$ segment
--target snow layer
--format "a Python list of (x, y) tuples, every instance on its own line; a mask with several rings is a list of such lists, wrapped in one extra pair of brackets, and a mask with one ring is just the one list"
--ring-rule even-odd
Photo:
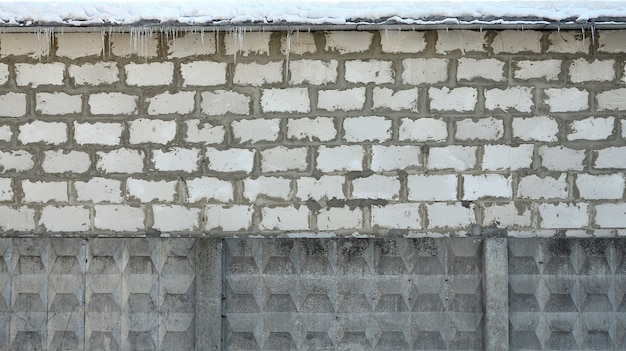
[(200, 26), (254, 24), (282, 25), (322, 25), (368, 24), (489, 23), (518, 22), (534, 23), (543, 22), (621, 22), (626, 16), (626, 1), (573, 0), (563, 1), (484, 0), (480, 1), (444, 0), (433, 1), (385, 0), (358, 1), (354, 0), (193, 0), (178, 1), (146, 0), (61, 0), (53, 1), (31, 0), (0, 0), (0, 26), (105, 26), (158, 24)]

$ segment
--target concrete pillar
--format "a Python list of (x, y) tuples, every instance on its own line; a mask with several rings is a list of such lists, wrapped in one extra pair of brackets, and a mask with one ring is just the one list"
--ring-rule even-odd
[(484, 294), (485, 298), (484, 302), (485, 310), (485, 350), (509, 350), (509, 344), (508, 299), (508, 247), (506, 238), (499, 238), (491, 237), (484, 240), (483, 258), (484, 266)]

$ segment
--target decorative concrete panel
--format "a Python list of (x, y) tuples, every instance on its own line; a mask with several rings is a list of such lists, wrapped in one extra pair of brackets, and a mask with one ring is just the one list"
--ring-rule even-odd
[(626, 304), (623, 299), (626, 289), (626, 246), (623, 241), (603, 239), (583, 239), (577, 240), (561, 239), (528, 240), (513, 239), (509, 241), (509, 298), (511, 349), (558, 350), (616, 350), (626, 348)]
[(426, 349), (447, 350), (482, 349), (483, 340), (482, 263), (482, 241), (470, 239), (336, 239), (227, 239), (224, 246), (225, 264), (224, 347), (229, 350), (267, 350), (290, 349), (341, 350), (355, 349), (398, 350)]

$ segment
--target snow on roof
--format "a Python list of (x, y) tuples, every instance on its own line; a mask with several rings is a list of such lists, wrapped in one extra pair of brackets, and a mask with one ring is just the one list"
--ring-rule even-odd
[(243, 25), (286, 26), (404, 25), (488, 26), (493, 25), (594, 25), (603, 24), (626, 25), (626, 1), (571, 0), (567, 1), (489, 0), (478, 1), (450, 0), (386, 0), (223, 0), (182, 0), (178, 1), (148, 0), (63, 0), (52, 1), (32, 0), (0, 0), (0, 26), (7, 28), (52, 26), (77, 27), (131, 26), (239, 26)]

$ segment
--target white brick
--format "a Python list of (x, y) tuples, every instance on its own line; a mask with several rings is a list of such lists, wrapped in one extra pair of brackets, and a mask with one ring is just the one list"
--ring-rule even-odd
[(218, 144), (224, 141), (226, 130), (224, 126), (218, 125), (214, 125), (209, 122), (203, 122), (197, 119), (193, 119), (189, 120), (185, 120), (186, 126), (186, 135), (185, 140), (191, 143), (214, 144)]
[(250, 173), (253, 168), (255, 151), (247, 149), (235, 149), (235, 148), (224, 150), (219, 150), (212, 148), (207, 148), (206, 153), (209, 162), (208, 169), (213, 171), (226, 172), (238, 172), (240, 171)]
[(97, 177), (95, 178), (91, 178), (87, 181), (75, 181), (74, 186), (77, 196), (77, 201), (82, 202), (88, 202), (99, 203), (104, 202), (117, 203), (121, 203), (123, 200), (121, 188), (121, 181), (112, 179), (102, 178)]
[(19, 126), (19, 131), (18, 140), (23, 144), (43, 142), (42, 143), (58, 145), (67, 141), (67, 126), (65, 123), (57, 122), (53, 122), (33, 121), (33, 122)]
[(430, 103), (430, 107), (432, 110), (465, 112), (474, 110), (477, 102), (477, 90), (474, 88), (466, 87), (462, 87), (451, 89), (447, 87), (439, 88), (434, 88), (430, 87), (428, 91)]
[(261, 172), (277, 172), (294, 170), (297, 171), (305, 171), (308, 167), (308, 151), (306, 147), (296, 148), (288, 148), (284, 146), (273, 147), (275, 148), (266, 149), (261, 151)]
[(589, 140), (604, 140), (610, 137), (613, 133), (615, 122), (615, 118), (613, 117), (600, 118), (591, 117), (580, 120), (570, 121), (569, 124), (571, 131), (567, 136), (567, 140), (578, 140), (582, 139)]
[(345, 61), (345, 80), (352, 83), (373, 83), (378, 84), (389, 83), (393, 83), (394, 79), (394, 74), (391, 61), (369, 60), (370, 61), (356, 60)]
[(427, 168), (432, 169), (453, 169), (459, 171), (471, 169), (475, 167), (476, 163), (476, 147), (468, 146), (448, 146), (446, 147), (436, 147), (430, 148), (428, 156)]
[(213, 116), (218, 115), (223, 115), (231, 113), (234, 114), (246, 115), (250, 114), (250, 106), (251, 98), (243, 94), (235, 92), (223, 90), (217, 90), (219, 91), (207, 92), (201, 92), (202, 101), (201, 106), (203, 113)]
[(274, 141), (278, 138), (280, 129), (280, 119), (263, 119), (255, 118), (257, 119), (241, 120), (236, 120), (231, 123), (234, 138), (239, 140), (239, 143), (251, 142), (254, 143), (262, 141)]
[(199, 33), (194, 33), (186, 32), (183, 36), (177, 35), (168, 40), (168, 58), (181, 58), (193, 56), (207, 55), (216, 54), (216, 42), (215, 33), (207, 33), (203, 32)]
[(598, 52), (613, 53), (622, 53), (626, 51), (623, 44), (626, 39), (624, 31), (620, 30), (603, 30), (598, 32), (597, 38), (599, 43), (598, 48)]
[(335, 111), (340, 110), (345, 111), (362, 110), (365, 103), (365, 93), (366, 89), (363, 87), (359, 87), (343, 90), (318, 90), (318, 109), (321, 109), (329, 111)]
[(387, 30), (379, 32), (381, 39), (381, 44), (382, 52), (389, 53), (418, 53), (424, 51), (426, 44), (423, 31), (400, 31)]
[(260, 64), (255, 62), (247, 63), (240, 63), (236, 64), (233, 79), (233, 83), (239, 85), (247, 85), (258, 86), (266, 84), (280, 83), (283, 79), (282, 72), (283, 74), (283, 64), (282, 60), (277, 62), (271, 62), (264, 64)]
[(349, 117), (344, 119), (343, 123), (344, 133), (345, 131), (344, 139), (349, 142), (378, 141), (385, 141), (391, 138), (391, 120), (384, 118), (386, 117), (369, 116), (364, 117)]
[(131, 86), (146, 86), (165, 85), (169, 85), (173, 82), (174, 64), (171, 62), (156, 62), (152, 63), (145, 63), (141, 64), (129, 63), (124, 66), (126, 77), (126, 83)]
[(2, 109), (0, 109), (0, 117), (23, 117), (26, 113), (26, 94), (10, 92), (0, 96), (0, 106), (2, 106)]
[(181, 63), (181, 67), (180, 69), (183, 80), (183, 87), (192, 86), (212, 86), (221, 85), (226, 83), (226, 73), (227, 63), (222, 62), (194, 61), (196, 62), (185, 63)]
[(190, 114), (194, 109), (195, 99), (195, 92), (191, 91), (185, 91), (172, 94), (169, 91), (146, 99), (148, 104), (147, 111), (149, 115), (176, 114)]
[(595, 162), (595, 168), (609, 168), (626, 169), (626, 146), (621, 146), (619, 147), (610, 147), (598, 150), (597, 151), (598, 156)]
[(88, 123), (82, 123), (74, 122), (74, 138), (77, 144), (82, 145), (94, 144), (101, 145), (109, 145), (111, 146), (120, 144), (121, 137), (124, 127), (122, 123), (106, 123), (102, 122)]
[(314, 34), (310, 33), (296, 32), (295, 34), (287, 33), (287, 35), (281, 37), (281, 53), (287, 55), (287, 54), (298, 55), (303, 55), (309, 53), (315, 53), (317, 50), (315, 42)]
[(258, 197), (265, 198), (288, 200), (291, 190), (291, 181), (292, 180), (280, 177), (268, 177), (262, 176), (254, 179), (249, 178), (244, 180), (244, 187), (243, 196), (250, 201), (255, 201)]
[(492, 110), (501, 109), (505, 111), (515, 110), (521, 112), (531, 112), (533, 105), (533, 96), (531, 87), (511, 87), (504, 89), (485, 89), (485, 109)]
[(178, 205), (153, 205), (152, 207), (154, 215), (154, 221), (153, 228), (162, 231), (195, 231), (201, 229), (200, 222), (201, 210), (197, 208), (189, 208)]
[(227, 33), (224, 39), (225, 51), (227, 55), (240, 55), (244, 56), (255, 55), (269, 55), (269, 45), (272, 32), (257, 32), (241, 33), (233, 32), (231, 33)]
[(289, 63), (290, 78), (289, 80), (290, 84), (300, 84), (323, 85), (336, 82), (338, 74), (337, 70), (338, 66), (338, 61), (336, 60), (325, 61), (319, 60), (296, 60)]
[(290, 118), (287, 121), (287, 139), (303, 139), (311, 141), (329, 141), (335, 139), (337, 132), (334, 123), (334, 119), (329, 117), (319, 117), (315, 118), (298, 118), (300, 119)]
[(582, 174), (578, 174), (576, 180), (576, 186), (578, 189), (580, 198), (587, 199), (622, 199), (624, 195), (625, 184), (624, 175), (622, 174), (598, 175)]
[(362, 146), (354, 145), (345, 145), (334, 147), (320, 146), (318, 153), (316, 162), (317, 168), (323, 172), (342, 171), (359, 171), (363, 170), (363, 161), (365, 154)]
[(206, 230), (219, 229), (226, 231), (232, 231), (247, 230), (251, 227), (253, 210), (252, 206), (240, 205), (225, 206), (219, 205), (207, 205), (205, 209), (206, 224), (205, 225)]
[(173, 202), (177, 194), (177, 181), (167, 181), (163, 180), (159, 181), (151, 181), (140, 179), (126, 179), (126, 187), (128, 195), (132, 200), (137, 200), (143, 203), (155, 201), (162, 202)]
[(11, 178), (0, 178), (0, 201), (12, 201), (14, 193), (12, 187), (12, 182)]
[(599, 204), (595, 206), (596, 213), (595, 218), (595, 223), (599, 226), (603, 228), (626, 228), (626, 204), (622, 203), (617, 204)]
[(1, 63), (0, 64), (0, 85), (6, 84), (8, 82), (9, 78), (9, 67), (7, 64)]
[(8, 125), (0, 125), (0, 141), (9, 142), (10, 142), (12, 138), (12, 134), (11, 127)]
[(130, 144), (148, 143), (166, 144), (174, 140), (176, 133), (176, 120), (164, 120), (140, 118), (139, 119), (133, 120), (129, 122), (129, 140)]
[(63, 207), (44, 207), (41, 212), (40, 223), (50, 232), (73, 232), (86, 231), (90, 229), (90, 212), (88, 208), (77, 206), (65, 206)]
[(94, 85), (112, 84), (119, 81), (119, 70), (115, 62), (98, 62), (93, 64), (87, 63), (80, 65), (70, 65), (68, 68), (69, 77), (73, 79), (76, 85), (89, 85), (96, 86)]
[(96, 167), (100, 172), (107, 173), (138, 173), (143, 172), (144, 160), (144, 152), (140, 150), (136, 150), (124, 148), (108, 151), (100, 151), (96, 153), (97, 157)]
[(498, 32), (492, 43), (493, 52), (497, 54), (502, 52), (511, 53), (517, 53), (524, 52), (541, 53), (541, 41), (542, 32), (529, 30), (520, 31), (508, 30)]
[(16, 150), (14, 151), (0, 151), (0, 172), (14, 171), (19, 172), (26, 171), (32, 169), (34, 165), (33, 155), (26, 151), (22, 150)]
[(259, 230), (309, 230), (309, 209), (305, 206), (301, 206), (297, 209), (294, 207), (274, 207), (276, 208), (265, 207), (261, 209), (262, 220), (259, 224)]
[(68, 186), (66, 181), (36, 181), (24, 180), (22, 182), (23, 198), (22, 202), (27, 203), (40, 202), (44, 203), (49, 202), (68, 202)]
[(31, 231), (35, 230), (35, 220), (34, 222), (35, 213), (34, 209), (30, 209), (25, 207), (14, 207), (0, 206), (0, 229), (4, 231)]
[(358, 230), (363, 227), (363, 214), (360, 208), (351, 209), (348, 207), (335, 207), (331, 208), (326, 208), (320, 210), (317, 216), (317, 230), (326, 231), (347, 229)]
[(393, 111), (400, 111), (405, 110), (413, 112), (418, 112), (418, 106), (419, 102), (418, 97), (418, 88), (394, 91), (393, 89), (388, 88), (374, 87), (373, 92), (373, 104), (372, 108), (375, 110), (383, 110), (387, 109)]
[(264, 89), (261, 96), (261, 107), (264, 112), (295, 112), (306, 113), (310, 112), (310, 102), (307, 88), (287, 88), (283, 89)]
[(90, 56), (102, 56), (104, 49), (104, 41), (103, 34), (99, 33), (62, 33), (56, 36), (55, 44), (57, 44), (57, 48), (55, 54), (60, 57), (65, 57), (71, 59), (75, 59)]
[(415, 145), (397, 146), (372, 145), (372, 150), (371, 169), (375, 172), (398, 170), (406, 170), (412, 168), (416, 168), (420, 166), (420, 161), (419, 159), (421, 151), (419, 146)]
[(577, 83), (591, 81), (613, 81), (615, 78), (615, 68), (614, 70), (615, 60), (595, 60), (590, 62), (586, 59), (582, 58), (572, 61), (569, 72), (571, 82)]
[(90, 95), (88, 101), (92, 115), (126, 115), (135, 114), (137, 111), (137, 97), (120, 93), (99, 93)]
[(445, 121), (439, 119), (429, 118), (419, 118), (414, 120), (409, 118), (402, 118), (399, 129), (399, 140), (404, 141), (408, 140), (413, 141), (433, 141), (442, 142), (447, 140), (448, 136), (447, 126)]
[(475, 200), (483, 198), (490, 198), (494, 197), (499, 198), (512, 198), (512, 178), (496, 174), (484, 174), (482, 175), (463, 175), (463, 200)]
[(220, 202), (229, 202), (233, 200), (233, 187), (232, 182), (210, 177), (203, 177), (186, 180), (188, 201), (193, 203), (205, 200), (214, 200)]
[(626, 110), (626, 88), (617, 89), (601, 92), (596, 95), (597, 104), (597, 108), (599, 111), (612, 110)]
[(144, 58), (149, 58), (158, 56), (159, 36), (158, 36), (143, 32), (145, 33), (112, 33), (110, 36), (110, 51), (114, 56), (123, 57), (127, 57), (134, 55)]
[(588, 214), (588, 205), (585, 203), (557, 203), (555, 204), (540, 204), (537, 206), (541, 219), (541, 228), (579, 228), (586, 227), (589, 221)]
[(505, 145), (485, 145), (484, 150), (482, 166), (484, 170), (498, 171), (505, 170), (516, 170), (526, 168), (531, 168), (534, 145), (530, 144), (524, 144), (516, 147)]
[(585, 33), (580, 31), (553, 31), (549, 33), (548, 40), (549, 43), (548, 52), (565, 53), (572, 53), (570, 54), (580, 53), (587, 54), (589, 51), (589, 46), (592, 42), (589, 37), (585, 38)]
[(145, 214), (143, 208), (124, 205), (98, 205), (93, 207), (95, 212), (94, 221), (94, 228), (102, 230), (108, 230), (120, 232), (135, 231), (143, 230), (145, 228), (144, 221)]
[(504, 204), (493, 204), (485, 206), (483, 213), (484, 213), (484, 226), (493, 226), (503, 228), (514, 227), (530, 227), (532, 223), (532, 211), (522, 204), (510, 203)]
[(373, 175), (363, 178), (357, 178), (352, 181), (352, 198), (361, 199), (382, 199), (391, 200), (399, 198), (400, 182), (397, 177), (378, 175)]
[(561, 71), (561, 67), (562, 61), (555, 59), (548, 59), (546, 60), (529, 60), (517, 61), (513, 64), (518, 67), (513, 72), (513, 77), (522, 80), (539, 79), (551, 81), (557, 80)]
[(155, 170), (160, 171), (173, 171), (194, 172), (198, 170), (198, 163), (200, 160), (200, 150), (194, 148), (190, 149), (177, 147), (161, 150), (154, 150), (153, 153), (152, 160), (155, 166)]
[(402, 80), (404, 84), (418, 85), (425, 84), (432, 84), (444, 82), (448, 80), (448, 67), (449, 61), (448, 59), (428, 58), (411, 58), (409, 59), (404, 59), (402, 62), (403, 67)]
[(545, 90), (547, 97), (545, 102), (548, 106), (551, 112), (572, 112), (585, 110), (589, 108), (588, 98), (589, 94), (586, 90), (580, 90), (576, 88), (551, 88)]
[(466, 30), (441, 30), (436, 32), (438, 37), (435, 47), (436, 54), (446, 54), (451, 53), (457, 50), (462, 54), (469, 52), (484, 52), (486, 45), (486, 32)]
[(384, 206), (372, 206), (371, 211), (371, 221), (372, 227), (377, 228), (400, 229), (421, 229), (422, 227), (419, 211), (419, 204), (402, 203), (404, 204), (391, 204)]
[(467, 208), (458, 203), (453, 204), (439, 203), (425, 205), (427, 206), (428, 220), (428, 228), (466, 228), (475, 222), (473, 211), (473, 207)]
[(530, 117), (526, 118), (520, 117), (514, 117), (512, 121), (512, 135), (514, 138), (518, 138), (525, 141), (541, 141), (552, 142), (558, 140), (557, 135), (559, 131), (558, 124), (555, 119), (545, 116), (540, 116), (536, 117)]
[(408, 201), (453, 201), (457, 199), (457, 175), (410, 175), (407, 177), (408, 197)]
[(0, 57), (15, 56), (19, 56), (26, 55), (32, 58), (37, 59), (50, 55), (50, 37), (46, 35), (34, 35), (31, 33), (2, 33), (0, 37)]
[(542, 178), (535, 175), (526, 176), (521, 178), (518, 185), (517, 195), (519, 198), (540, 199), (546, 199), (557, 198), (564, 199), (568, 197), (568, 183), (566, 175), (563, 173), (557, 178), (546, 176)]
[(36, 110), (42, 114), (53, 115), (80, 113), (82, 109), (82, 95), (71, 95), (60, 92), (54, 93), (36, 93)]
[(353, 53), (360, 53), (369, 50), (373, 37), (373, 33), (368, 32), (346, 31), (333, 31), (325, 33), (325, 51), (335, 51), (340, 54)]
[(322, 176), (318, 179), (306, 177), (297, 179), (297, 197), (303, 200), (306, 200), (310, 198), (316, 200), (338, 198), (336, 199), (341, 199), (345, 198), (343, 191), (343, 186), (345, 180), (343, 176)]
[(27, 86), (29, 85), (34, 88), (40, 85), (63, 85), (63, 81), (65, 68), (64, 64), (60, 63), (34, 64), (16, 63), (15, 66), (16, 82), (18, 86)]
[(502, 138), (504, 134), (504, 128), (502, 120), (491, 117), (486, 118), (472, 119), (464, 119), (456, 122), (456, 126), (455, 139), (460, 140), (497, 140)]
[(79, 173), (83, 173), (88, 171), (91, 165), (91, 160), (89, 154), (81, 151), (53, 150), (44, 151), (44, 159), (42, 164), (42, 168), (45, 173), (62, 173), (66, 172)]
[(495, 59), (483, 59), (462, 58), (458, 59), (457, 74), (457, 80), (476, 80), (476, 78), (494, 81), (500, 81), (504, 80), (504, 71), (505, 62)]
[(560, 146), (551, 147), (545, 146), (540, 146), (538, 152), (539, 156), (542, 160), (542, 166), (550, 170), (562, 171), (573, 170), (583, 170), (583, 161), (585, 157), (585, 150), (578, 150), (570, 149)]

